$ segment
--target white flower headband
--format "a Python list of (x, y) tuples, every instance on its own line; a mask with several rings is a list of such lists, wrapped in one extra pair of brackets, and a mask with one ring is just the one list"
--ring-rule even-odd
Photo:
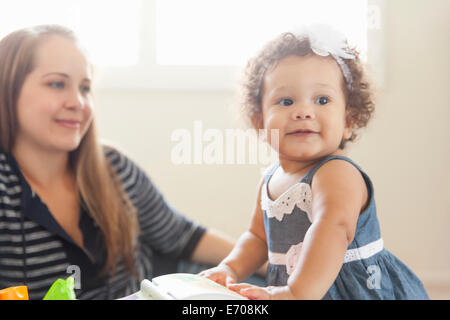
[(304, 27), (299, 30), (292, 32), (297, 38), (308, 38), (313, 52), (320, 56), (326, 56), (331, 55), (339, 65), (341, 69), (349, 89), (352, 89), (352, 78), (351, 73), (347, 65), (342, 59), (355, 59), (354, 55), (348, 52), (348, 47), (345, 35), (327, 25), (316, 24)]

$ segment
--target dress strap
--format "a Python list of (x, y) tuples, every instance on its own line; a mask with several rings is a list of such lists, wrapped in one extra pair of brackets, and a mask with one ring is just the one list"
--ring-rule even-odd
[(264, 177), (264, 181), (267, 186), (268, 182), (276, 170), (280, 165), (280, 162), (278, 161), (276, 162), (267, 168), (263, 174)]
[(362, 169), (348, 157), (337, 155), (331, 155), (333, 156), (328, 156), (322, 160), (311, 169), (301, 180), (306, 183), (311, 184), (312, 179), (317, 170), (326, 163), (331, 160), (337, 159), (344, 160), (349, 162), (353, 165), (362, 173)]

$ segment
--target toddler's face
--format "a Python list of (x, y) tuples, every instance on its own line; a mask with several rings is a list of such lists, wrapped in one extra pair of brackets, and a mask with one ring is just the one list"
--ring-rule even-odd
[[(314, 55), (302, 56), (289, 56), (280, 61), (277, 65), (267, 71), (263, 83), (262, 107), (263, 125), (268, 133), (268, 141), (275, 150), (279, 153), (279, 157), (299, 161), (310, 161), (333, 153), (338, 150), (341, 140), (350, 138), (352, 131), (347, 125), (346, 118), (346, 100), (343, 90), (343, 76), (339, 67), (333, 58)], [(279, 141), (270, 140), (270, 132), (274, 129), (279, 129)]]

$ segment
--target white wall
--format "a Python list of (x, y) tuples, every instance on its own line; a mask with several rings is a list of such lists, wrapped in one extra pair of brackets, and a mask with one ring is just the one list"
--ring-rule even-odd
[(448, 125), (450, 118), (450, 66), (449, 61), (450, 43), (449, 32), (450, 2), (445, 0), (424, 1), (420, 0), (408, 1), (396, 0), (387, 2), (385, 36), (385, 82), (380, 93), (380, 101), (375, 120), (360, 143), (354, 149), (353, 156), (358, 159), (372, 177), (375, 184), (379, 217), (386, 246), (409, 265), (428, 282), (445, 282), (450, 285), (450, 234), (448, 230), (450, 222), (450, 130)]
[[(374, 120), (362, 134), (362, 138), (350, 149), (350, 154), (372, 178), (375, 188), (379, 218), (386, 247), (413, 269), (427, 284), (437, 282), (450, 284), (450, 233), (448, 229), (450, 225), (450, 109), (449, 22), (450, 2), (446, 0), (388, 0), (386, 4), (384, 26), (385, 46), (384, 59), (384, 80), (379, 92), (379, 102)], [(177, 143), (170, 141), (173, 130), (185, 128), (193, 132), (193, 121), (202, 119), (204, 127), (224, 130), (234, 126), (229, 108), (234, 96), (233, 92), (196, 92), (140, 90), (112, 90), (102, 89), (97, 92), (98, 111), (102, 136), (115, 142), (127, 151), (131, 157), (147, 171), (172, 205), (188, 216), (207, 226), (224, 231), (236, 238), (245, 230), (248, 225), (261, 168), (256, 165), (175, 165), (171, 163), (171, 149)]]

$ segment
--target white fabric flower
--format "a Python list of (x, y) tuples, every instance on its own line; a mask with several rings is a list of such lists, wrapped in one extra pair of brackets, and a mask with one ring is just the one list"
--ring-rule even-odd
[(300, 256), (303, 242), (301, 242), (295, 245), (291, 245), (287, 252), (285, 254), (283, 253), (271, 252), (269, 249), (268, 254), (269, 262), (273, 265), (285, 265), (287, 274), (290, 275), (294, 272), (295, 268), (298, 263)]
[(300, 242), (300, 243), (296, 245), (292, 245), (289, 249), (286, 254), (286, 270), (288, 275), (291, 275), (295, 269), (296, 266), (299, 260), (302, 246), (302, 242)]
[(315, 25), (305, 26), (292, 32), (297, 38), (308, 38), (313, 52), (320, 56), (326, 56), (331, 55), (339, 65), (342, 71), (348, 85), (351, 89), (352, 79), (350, 71), (347, 65), (342, 59), (355, 59), (355, 56), (348, 51), (348, 47), (345, 35), (328, 25), (316, 24)]

